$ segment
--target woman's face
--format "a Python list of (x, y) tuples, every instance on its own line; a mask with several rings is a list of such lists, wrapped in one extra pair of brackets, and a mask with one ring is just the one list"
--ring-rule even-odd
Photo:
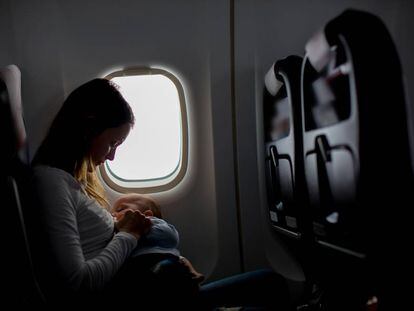
[(97, 166), (101, 164), (107, 160), (112, 160), (114, 159), (117, 147), (123, 142), (130, 132), (131, 126), (128, 122), (118, 127), (113, 128), (109, 128), (105, 130), (100, 134), (92, 140), (90, 151), (90, 154), (95, 165)]

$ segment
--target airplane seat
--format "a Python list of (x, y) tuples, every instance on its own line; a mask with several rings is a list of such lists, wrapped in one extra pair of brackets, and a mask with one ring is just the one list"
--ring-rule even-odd
[(267, 189), (270, 221), (273, 227), (281, 233), (294, 239), (300, 239), (303, 233), (303, 223), (300, 210), (301, 206), (297, 200), (301, 184), (297, 177), (303, 170), (300, 160), (302, 144), (300, 92), (300, 74), (302, 57), (291, 55), (274, 63), (266, 75), (263, 102), (266, 166)]
[[(303, 163), (302, 120), (300, 82), (303, 57), (292, 55), (275, 62), (265, 76), (265, 85), (263, 97), (263, 111), (265, 143), (265, 168), (269, 217), (271, 226), (280, 239), (300, 263), (308, 279), (312, 278), (309, 266), (309, 260), (311, 232), (308, 215), (306, 189)], [(305, 285), (305, 292), (309, 291)]]
[(399, 263), (407, 248), (406, 223), (408, 207), (413, 205), (414, 178), (411, 164), (405, 100), (401, 65), (396, 48), (385, 25), (378, 17), (366, 12), (346, 9), (342, 14), (328, 22), (323, 29), (308, 41), (302, 71), (303, 154), (306, 183), (308, 190), (313, 232), (320, 257), (320, 273), (339, 305), (335, 305), (336, 311), (364, 304), (373, 295), (386, 306), (389, 296), (387, 290), (392, 284), (385, 281), (401, 268)]
[(32, 260), (32, 250), (30, 246), (31, 226), (31, 209), (33, 210), (28, 183), (30, 177), (29, 156), (26, 141), (26, 132), (23, 117), (23, 111), (21, 99), (21, 74), (19, 68), (14, 64), (0, 69), (0, 106), (1, 130), (4, 147), (1, 153), (2, 166), (1, 173), (1, 186), (5, 195), (2, 201), (3, 211), (3, 236), (6, 243), (3, 254), (6, 256), (5, 275), (3, 287), (7, 289), (3, 293), (6, 300), (11, 300), (14, 304), (31, 306), (43, 303), (43, 295), (38, 284)]

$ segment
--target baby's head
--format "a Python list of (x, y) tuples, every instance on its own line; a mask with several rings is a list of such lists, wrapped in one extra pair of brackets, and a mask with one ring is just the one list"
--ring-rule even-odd
[(145, 195), (135, 194), (127, 194), (118, 198), (114, 203), (112, 209), (113, 214), (117, 217), (118, 214), (122, 213), (122, 211), (129, 209), (135, 210), (139, 210), (139, 211), (147, 216), (153, 216), (158, 218), (162, 218), (160, 210), (159, 204), (150, 197)]

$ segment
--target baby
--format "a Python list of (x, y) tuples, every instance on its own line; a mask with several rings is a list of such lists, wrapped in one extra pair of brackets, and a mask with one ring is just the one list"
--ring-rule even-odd
[(136, 247), (130, 257), (140, 260), (140, 263), (150, 265), (152, 269), (157, 269), (157, 264), (166, 259), (181, 262), (180, 268), (184, 266), (194, 282), (199, 283), (204, 280), (204, 275), (196, 271), (188, 259), (181, 256), (178, 249), (179, 239), (179, 235), (174, 226), (162, 219), (159, 205), (151, 198), (147, 196), (136, 194), (128, 194), (122, 196), (115, 201), (111, 211), (116, 221), (120, 220), (127, 210), (138, 210), (151, 219), (152, 225), (150, 231), (139, 239)]

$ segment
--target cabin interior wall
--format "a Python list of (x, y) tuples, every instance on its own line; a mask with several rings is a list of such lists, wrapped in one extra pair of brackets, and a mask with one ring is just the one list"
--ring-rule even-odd
[[(173, 190), (154, 194), (164, 208), (164, 217), (176, 226), (181, 235), (180, 246), (183, 254), (191, 260), (197, 268), (208, 276), (209, 280), (240, 272), (233, 169), (230, 95), (229, 3), (222, 1), (172, 1), (150, 0), (136, 1), (128, 0), (70, 1), (60, 0), (30, 1), (9, 1), (15, 53), (3, 61), (16, 63), (22, 69), (22, 84), (23, 100), (32, 156), (36, 150), (65, 97), (77, 86), (88, 80), (128, 66), (141, 67), (151, 66), (165, 69), (177, 75), (183, 84), (187, 103), (189, 123), (190, 147), (188, 172), (182, 182)], [(120, 194), (111, 192), (112, 198)]]
[[(1, 0), (0, 5), (0, 40), (5, 43), (0, 50), (0, 64), (16, 63), (22, 71), (23, 98), (32, 155), (40, 143), (51, 121), (68, 93), (81, 83), (125, 66), (150, 66), (163, 68), (176, 74), (184, 86), (189, 118), (190, 148), (188, 174), (176, 189), (153, 195), (165, 206), (164, 215), (181, 231), (181, 252), (194, 262), (195, 266), (212, 280), (246, 270), (270, 266), (290, 279), (299, 283), (305, 279), (301, 268), (267, 224), (266, 201), (264, 178), (262, 122), (261, 118), (263, 77), (274, 61), (292, 54), (303, 55), (305, 42), (327, 21), (349, 7), (367, 10), (380, 16), (389, 28), (400, 54), (405, 75), (410, 108), (412, 113), (414, 93), (414, 42), (411, 38), (414, 27), (414, 5), (411, 1), (337, 0), (333, 1), (281, 0), (194, 1), (130, 0), (111, 1), (107, 0), (80, 1), (48, 0), (41, 1)], [(233, 141), (233, 112), (235, 117), (237, 141)], [(239, 201), (241, 231), (237, 223), (237, 201)], [(239, 232), (241, 237), (243, 254), (240, 259)], [(233, 69), (235, 88), (233, 95), (231, 85)], [(237, 152), (237, 162), (235, 166), (233, 152)], [(231, 55), (231, 39), (234, 45), (234, 54)], [(231, 29), (232, 14), (234, 18), (233, 33)], [(237, 186), (235, 182), (235, 167), (237, 168)], [(111, 192), (112, 199), (119, 194)]]
[(0, 1), (0, 40), (1, 44), (0, 53), (0, 66), (4, 66), (10, 64), (12, 59), (12, 51), (13, 47), (12, 34), (10, 30), (11, 26), (10, 9), (9, 0)]

